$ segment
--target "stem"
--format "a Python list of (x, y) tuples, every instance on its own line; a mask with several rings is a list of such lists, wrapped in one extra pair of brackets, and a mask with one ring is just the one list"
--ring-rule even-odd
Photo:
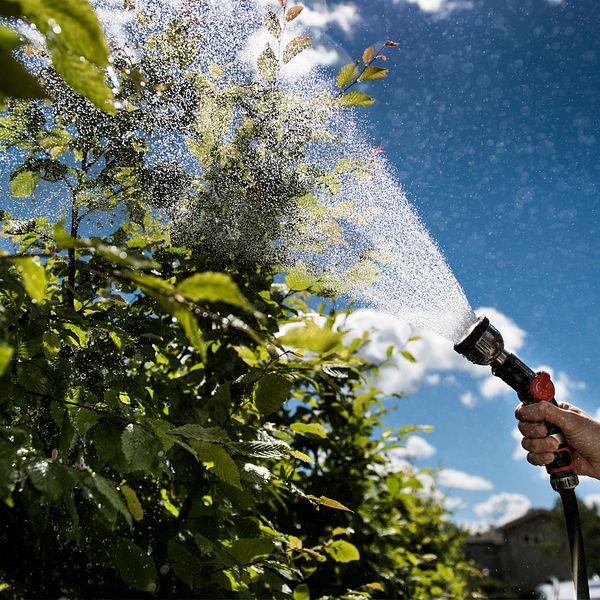
[[(67, 293), (67, 304), (70, 308), (74, 308), (74, 295), (76, 275), (76, 263), (75, 248), (68, 248), (68, 270)], [(79, 219), (78, 216), (78, 208), (76, 204), (76, 195), (74, 191), (71, 212), (71, 226), (70, 233), (71, 237), (76, 238), (78, 234)]]
[[(81, 221), (79, 213), (79, 208), (77, 204), (77, 198), (82, 182), (86, 175), (88, 168), (87, 159), (89, 158), (87, 149), (83, 154), (80, 174), (78, 174), (76, 186), (72, 190), (71, 219), (70, 236), (75, 239), (78, 238), (78, 229)], [(68, 270), (66, 303), (70, 308), (74, 309), (75, 290), (76, 280), (76, 255), (75, 248), (68, 248)]]
[(361, 77), (365, 71), (367, 67), (371, 66), (371, 65), (384, 50), (386, 46), (385, 43), (378, 51), (374, 53), (373, 58), (367, 63), (363, 67), (353, 82), (349, 84), (344, 88), (339, 91), (337, 95), (338, 98), (346, 94), (348, 90), (359, 82)]

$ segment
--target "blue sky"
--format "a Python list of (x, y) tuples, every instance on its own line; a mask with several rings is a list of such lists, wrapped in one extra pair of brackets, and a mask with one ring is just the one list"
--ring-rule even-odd
[[(568, 400), (595, 414), (600, 409), (598, 352), (600, 280), (599, 212), (600, 172), (600, 18), (594, 0), (472, 0), (378, 0), (367, 2), (311, 2), (305, 18), (315, 31), (323, 62), (335, 67), (362, 54), (363, 47), (393, 38), (402, 46), (389, 55), (390, 78), (370, 88), (378, 102), (365, 113), (372, 143), (383, 146), (409, 199), (439, 244), (474, 308), (483, 307), (505, 335), (508, 346), (533, 367), (552, 368), (562, 400)], [(488, 375), (488, 369), (460, 365), (445, 343), (425, 333), (427, 340), (412, 345), (420, 364), (384, 374), (382, 387), (395, 391), (405, 389), (412, 393), (400, 402), (390, 424), (420, 423), (433, 425), (435, 430), (410, 441), (402, 459), (444, 469), (439, 477), (458, 521), (483, 524), (505, 520), (532, 506), (551, 507), (556, 497), (541, 469), (528, 465), (514, 435), (516, 396)], [(391, 341), (405, 342), (407, 334), (403, 324), (371, 311), (355, 316), (357, 327), (378, 327), (381, 333), (372, 350), (374, 357)], [(600, 482), (584, 479), (578, 491), (582, 499), (600, 495)]]

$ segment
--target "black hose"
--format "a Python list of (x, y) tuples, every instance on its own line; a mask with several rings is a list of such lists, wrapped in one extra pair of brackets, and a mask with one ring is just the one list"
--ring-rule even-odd
[(561, 497), (565, 519), (571, 555), (571, 567), (575, 587), (576, 600), (589, 600), (590, 596), (582, 533), (577, 499), (574, 489), (559, 491)]

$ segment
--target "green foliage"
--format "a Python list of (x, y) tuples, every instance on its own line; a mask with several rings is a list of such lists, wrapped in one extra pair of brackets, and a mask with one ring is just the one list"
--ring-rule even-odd
[(397, 47), (399, 44), (393, 41), (386, 41), (377, 53), (373, 47), (367, 47), (364, 51), (362, 57), (364, 65), (361, 70), (359, 68), (360, 60), (353, 63), (346, 64), (339, 69), (337, 76), (337, 85), (340, 89), (337, 99), (337, 105), (342, 108), (369, 106), (375, 102), (374, 98), (362, 92), (356, 91), (347, 91), (360, 82), (386, 78), (390, 69), (372, 65), (376, 61), (386, 61), (388, 57), (381, 53), (388, 47)]
[[(4, 3), (1, 13), (11, 19), (20, 19), (33, 25), (39, 33), (43, 35), (47, 51), (58, 74), (75, 90), (90, 100), (101, 109), (111, 114), (115, 113), (113, 93), (106, 81), (105, 69), (108, 65), (108, 46), (96, 15), (90, 5), (84, 0), (13, 0)], [(45, 97), (47, 93), (30, 73), (12, 55), (10, 51), (26, 43), (9, 28), (0, 27), (0, 60), (3, 76), (0, 86), (0, 97), (39, 98)]]
[[(378, 368), (360, 356), (368, 338), (348, 340), (340, 326), (342, 312), (317, 303), (312, 293), (327, 290), (328, 282), (301, 265), (287, 274), (288, 293), (277, 283), (271, 247), (286, 234), (282, 216), (298, 212), (314, 227), (314, 242), (342, 243), (338, 219), (353, 208), (341, 202), (330, 207), (319, 200), (321, 194), (335, 195), (343, 176), (369, 176), (368, 164), (356, 159), (340, 160), (333, 171), (305, 163), (306, 148), (324, 138), (323, 124), (337, 105), (330, 94), (306, 102), (277, 88), (280, 69), (310, 44), (306, 37), (281, 45), (286, 23), (300, 16), (301, 6), (283, 7), (281, 15), (267, 14), (266, 25), (278, 45), (259, 60), (263, 81), (241, 86), (221, 82), (224, 66), (212, 65), (206, 74), (194, 67), (199, 50), (194, 25), (180, 20), (152, 36), (138, 64), (115, 60), (114, 67), (122, 86), (116, 99), (124, 108), (112, 116), (102, 111), (108, 100), (100, 84), (106, 49), (87, 4), (55, 0), (29, 0), (14, 4), (13, 17), (23, 14), (49, 36), (53, 21), (66, 34), (48, 45), (59, 74), (49, 72), (43, 82), (52, 104), (10, 102), (10, 110), (0, 116), (0, 144), (7, 153), (18, 147), (22, 162), (11, 175), (11, 193), (20, 199), (47, 192), (61, 193), (70, 210), (68, 223), (50, 223), (43, 219), (20, 220), (0, 212), (5, 251), (0, 249), (0, 530), (5, 546), (13, 549), (0, 564), (0, 589), (10, 597), (120, 597), (275, 598), (464, 597), (471, 569), (460, 553), (461, 534), (449, 523), (439, 501), (424, 492), (415, 471), (390, 471), (385, 454), (410, 430), (384, 431), (381, 394), (368, 383)], [(192, 172), (166, 160), (149, 165), (149, 140), (168, 132), (178, 135), (198, 162)], [(347, 272), (350, 281), (373, 273), (368, 260)], [(78, 72), (67, 65), (77, 52), (86, 59)], [(247, 259), (249, 246), (257, 248), (262, 259)], [(65, 82), (85, 93), (98, 107), (77, 95)]]

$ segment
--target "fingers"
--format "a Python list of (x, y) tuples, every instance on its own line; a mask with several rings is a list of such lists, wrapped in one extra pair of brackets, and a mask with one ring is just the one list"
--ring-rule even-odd
[(530, 464), (538, 466), (548, 465), (555, 460), (555, 453), (558, 448), (558, 443), (554, 438), (548, 437), (544, 438), (532, 439), (524, 438), (521, 442), (522, 447), (527, 451), (528, 449), (527, 460)]
[(547, 426), (543, 423), (537, 422), (528, 422), (520, 421), (518, 424), (518, 429), (523, 435), (528, 438), (545, 438), (548, 434), (548, 430)]
[(527, 461), (531, 464), (537, 466), (544, 466), (549, 464), (553, 462), (555, 458), (555, 455), (551, 453), (544, 453), (540, 454), (536, 453), (527, 453)]
[(524, 422), (534, 422), (547, 421), (555, 424), (562, 428), (568, 423), (568, 419), (569, 411), (558, 407), (548, 402), (542, 401), (527, 405), (521, 404), (516, 408), (515, 415), (518, 420)]
[(557, 440), (551, 437), (535, 439), (523, 438), (521, 442), (522, 447), (530, 452), (530, 454), (537, 454), (541, 455), (548, 454), (553, 457), (558, 448), (559, 445)]

